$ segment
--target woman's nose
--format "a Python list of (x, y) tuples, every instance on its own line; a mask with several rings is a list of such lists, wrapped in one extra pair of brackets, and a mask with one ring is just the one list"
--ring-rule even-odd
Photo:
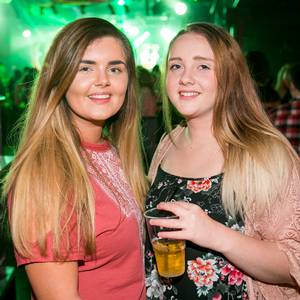
[(194, 84), (195, 82), (194, 77), (192, 71), (192, 70), (185, 69), (182, 73), (180, 79), (180, 83), (184, 85), (190, 84)]
[(110, 85), (110, 82), (109, 77), (107, 73), (103, 71), (100, 71), (97, 75), (95, 79), (95, 83), (94, 84), (95, 86), (99, 86), (104, 87)]

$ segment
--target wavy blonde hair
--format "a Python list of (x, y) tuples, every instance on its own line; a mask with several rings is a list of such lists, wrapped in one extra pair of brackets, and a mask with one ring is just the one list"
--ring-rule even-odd
[(28, 108), (19, 146), (14, 160), (4, 184), (4, 193), (11, 198), (11, 212), (10, 216), (11, 232), (14, 244), (17, 250), (21, 255), (30, 256), (33, 238), (37, 242), (43, 254), (46, 250), (46, 235), (51, 231), (53, 235), (53, 249), (56, 257), (62, 257), (60, 251), (60, 238), (70, 230), (70, 221), (73, 216), (77, 217), (78, 231), (78, 240), (84, 243), (86, 254), (92, 254), (95, 249), (95, 226), (94, 222), (95, 208), (93, 191), (86, 168), (86, 163), (82, 155), (79, 136), (71, 122), (70, 111), (65, 99), (65, 95), (77, 72), (82, 57), (86, 48), (96, 39), (106, 36), (110, 36), (119, 40), (124, 50), (128, 72), (129, 81), (124, 103), (117, 115), (107, 121), (103, 133), (116, 147), (119, 153), (123, 169), (140, 207), (141, 207), (146, 191), (146, 182), (141, 162), (141, 154), (139, 138), (139, 118), (137, 107), (135, 66), (132, 49), (128, 40), (125, 35), (107, 21), (97, 18), (83, 18), (70, 23), (61, 30), (54, 40), (48, 52), (34, 89)]
[[(280, 193), (286, 186), (289, 180), (293, 166), (299, 163), (299, 158), (287, 140), (271, 123), (262, 106), (257, 94), (243, 54), (237, 42), (223, 29), (215, 25), (206, 23), (195, 23), (188, 26), (177, 34), (170, 44), (168, 54), (177, 38), (187, 33), (194, 33), (205, 37), (213, 51), (215, 59), (215, 67), (218, 84), (218, 90), (213, 115), (213, 122), (212, 127), (214, 135), (222, 150), (224, 157), (224, 177), (222, 187), (222, 201), (227, 212), (233, 216), (245, 216), (253, 206), (254, 202), (257, 213), (262, 213), (266, 208), (270, 208), (272, 203), (278, 199)], [(164, 119), (168, 133), (172, 128), (172, 113), (173, 107), (166, 95), (164, 96), (163, 103)]]

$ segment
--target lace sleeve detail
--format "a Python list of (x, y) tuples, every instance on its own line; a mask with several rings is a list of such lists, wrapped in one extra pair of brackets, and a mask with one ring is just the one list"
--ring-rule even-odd
[(287, 192), (288, 193), (284, 195), (285, 203), (284, 215), (282, 216), (281, 227), (278, 238), (276, 242), (279, 248), (287, 255), (289, 262), (290, 269), (290, 273), (296, 281), (300, 288), (300, 181), (299, 168), (298, 170), (295, 168), (292, 173), (291, 179), (291, 183)]
[(297, 287), (293, 288), (270, 284), (266, 284), (262, 282), (256, 281), (248, 277), (247, 280), (247, 286), (249, 290), (250, 299), (283, 300), (289, 299), (293, 300), (300, 299), (300, 172), (299, 167), (295, 167), (291, 173), (290, 183), (286, 190), (281, 194), (281, 201), (278, 201), (272, 208), (271, 215), (267, 214), (262, 219), (258, 220), (254, 217), (247, 220), (247, 234), (251, 236), (275, 242), (279, 249), (285, 253), (288, 259), (290, 274), (295, 280)]

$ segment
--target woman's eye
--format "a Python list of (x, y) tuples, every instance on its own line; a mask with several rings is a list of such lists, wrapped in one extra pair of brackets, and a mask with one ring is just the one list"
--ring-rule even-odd
[(109, 72), (114, 74), (118, 74), (122, 72), (121, 68), (117, 67), (113, 67), (109, 69)]
[(82, 72), (87, 72), (93, 70), (89, 67), (87, 66), (83, 66), (79, 68), (79, 71)]
[(201, 70), (210, 70), (210, 67), (208, 65), (202, 64), (197, 67)]
[(178, 64), (174, 64), (170, 65), (169, 69), (172, 70), (177, 70), (181, 68), (182, 67)]

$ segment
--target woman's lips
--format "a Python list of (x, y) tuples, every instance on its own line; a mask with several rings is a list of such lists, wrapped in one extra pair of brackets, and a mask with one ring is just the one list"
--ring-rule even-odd
[(191, 99), (196, 97), (200, 95), (200, 92), (194, 91), (179, 91), (179, 94), (180, 98), (185, 99)]
[(109, 101), (111, 97), (111, 94), (106, 93), (104, 94), (94, 94), (88, 95), (88, 98), (93, 101), (95, 102), (99, 102), (101, 103)]

